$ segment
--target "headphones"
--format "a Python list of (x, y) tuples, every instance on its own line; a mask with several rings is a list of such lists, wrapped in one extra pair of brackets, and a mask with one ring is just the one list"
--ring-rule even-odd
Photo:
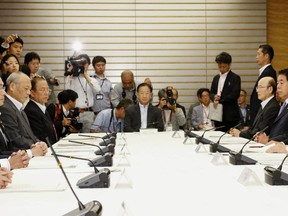
[[(136, 89), (134, 89), (133, 92), (133, 93), (132, 99), (135, 105), (137, 102)], [(122, 98), (125, 98), (126, 96), (126, 92), (124, 88), (122, 88)]]

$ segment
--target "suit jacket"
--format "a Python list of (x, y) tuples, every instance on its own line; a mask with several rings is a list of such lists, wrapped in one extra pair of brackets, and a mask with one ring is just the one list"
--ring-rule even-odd
[(261, 102), (258, 98), (258, 95), (256, 91), (256, 88), (258, 85), (259, 80), (264, 77), (268, 77), (269, 76), (274, 78), (275, 82), (277, 82), (276, 72), (272, 66), (273, 65), (269, 65), (269, 66), (265, 68), (265, 69), (258, 78), (256, 82), (250, 97), (250, 107), (251, 105), (250, 112), (250, 125), (252, 125), (255, 118), (260, 107)]
[(250, 106), (248, 103), (245, 108), (246, 110), (246, 115), (244, 119), (243, 120), (243, 115), (240, 108), (239, 106), (240, 119), (240, 122), (242, 126), (242, 128), (245, 126), (250, 126)]
[(286, 106), (280, 114), (280, 115), (277, 116), (271, 127), (271, 131), (269, 135), (270, 139), (278, 141), (283, 141), (281, 140), (284, 133), (285, 134), (286, 134), (288, 130), (288, 105), (286, 105)]
[[(132, 132), (139, 131), (141, 127), (141, 114), (139, 104), (130, 107), (125, 111), (124, 128), (124, 132)], [(155, 107), (151, 104), (149, 104), (147, 116), (147, 128), (158, 128), (158, 131), (163, 131), (164, 127), (162, 117), (162, 113), (160, 108)]]
[[(221, 97), (219, 101), (223, 106), (223, 119), (222, 121), (225, 126), (225, 122), (234, 121), (239, 121), (240, 119), (238, 104), (237, 100), (240, 94), (241, 84), (241, 80), (240, 76), (231, 71), (227, 74), (227, 76), (221, 93)], [(216, 95), (217, 94), (218, 86), (220, 76), (219, 74), (215, 76), (214, 77), (211, 86), (211, 90), (212, 96)]]
[(200, 105), (198, 105), (194, 107), (192, 113), (191, 120), (192, 128), (193, 126), (195, 130), (198, 130), (198, 127), (201, 123), (202, 125), (204, 121), (203, 112), (203, 107), (201, 103)]
[(25, 113), (23, 111), (23, 116), (21, 113), (9, 98), (5, 96), (5, 100), (4, 104), (0, 107), (1, 117), (3, 124), (5, 128), (5, 132), (9, 141), (8, 149), (13, 151), (21, 149), (30, 149), (30, 146), (40, 140), (34, 135), (34, 134), (31, 129), (30, 126), (28, 119)]
[(249, 129), (240, 133), (240, 137), (245, 137), (243, 138), (251, 139), (257, 132), (262, 130), (263, 129), (267, 126), (269, 127), (267, 131), (266, 130), (267, 135), (271, 129), (271, 127), (278, 114), (279, 110), (279, 105), (274, 96), (266, 105), (263, 110), (261, 109), (259, 109), (253, 124)]
[(59, 112), (59, 114), (57, 118), (57, 120), (55, 120), (56, 108), (55, 104), (49, 104), (47, 108), (47, 112), (49, 113), (50, 119), (52, 119), (53, 122), (57, 133), (58, 138), (62, 137), (66, 137), (64, 136), (69, 133), (68, 129), (64, 127), (65, 128), (64, 132), (63, 129), (62, 121), (64, 118), (64, 114), (63, 109), (61, 104), (61, 112)]
[(30, 100), (26, 106), (24, 110), (27, 116), (32, 130), (38, 139), (44, 142), (46, 142), (46, 138), (48, 137), (51, 144), (53, 144), (57, 141), (55, 132), (52, 120), (51, 120), (49, 115), (47, 111), (45, 115), (43, 112), (39, 107), (34, 101)]
[[(2, 133), (4, 133), (2, 129), (2, 132), (0, 132), (0, 159), (3, 158), (7, 158), (11, 155), (13, 151), (9, 151), (8, 146), (9, 142), (6, 142), (4, 137)], [(2, 122), (0, 119), (0, 124), (2, 124)]]

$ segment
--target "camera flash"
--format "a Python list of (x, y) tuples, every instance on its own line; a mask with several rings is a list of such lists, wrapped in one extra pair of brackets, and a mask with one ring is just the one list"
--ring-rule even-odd
[(79, 52), (82, 48), (82, 43), (78, 41), (77, 41), (73, 43), (73, 50), (77, 52)]

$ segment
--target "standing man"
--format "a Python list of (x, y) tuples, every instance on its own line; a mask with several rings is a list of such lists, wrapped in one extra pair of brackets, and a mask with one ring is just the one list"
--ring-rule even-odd
[(250, 100), (250, 108), (251, 106), (250, 113), (250, 125), (251, 127), (253, 123), (257, 113), (261, 105), (260, 106), (261, 101), (258, 98), (256, 88), (258, 85), (259, 80), (264, 77), (268, 76), (272, 77), (275, 81), (276, 82), (277, 81), (276, 72), (272, 66), (271, 63), (274, 56), (274, 51), (273, 49), (270, 45), (266, 44), (264, 45), (260, 45), (257, 51), (256, 59), (257, 63), (260, 67), (259, 72), (259, 76), (256, 82), (251, 95)]
[(110, 80), (105, 76), (106, 63), (106, 59), (102, 56), (95, 56), (92, 61), (92, 64), (95, 71), (95, 73), (94, 77), (97, 81), (101, 89), (99, 93), (97, 94), (96, 95), (93, 106), (93, 110), (95, 115), (97, 116), (97, 114), (103, 110), (111, 108), (111, 98), (112, 84)]
[(137, 96), (139, 103), (138, 103), (133, 106), (131, 106), (126, 110), (124, 124), (124, 132), (137, 132), (142, 128), (157, 128), (159, 132), (164, 130), (164, 128), (161, 110), (150, 103), (152, 95), (152, 86), (146, 83), (141, 83), (137, 88)]
[(87, 72), (88, 68), (91, 63), (89, 56), (86, 54), (80, 54), (76, 59), (77, 65), (72, 66), (67, 70), (65, 74), (68, 75), (66, 79), (65, 85), (65, 89), (71, 89), (78, 93), (78, 99), (76, 102), (76, 107), (78, 107), (80, 112), (79, 117), (79, 123), (82, 123), (83, 125), (81, 132), (85, 133), (89, 133), (92, 124), (94, 120), (94, 114), (93, 109), (94, 99), (101, 89), (96, 79), (89, 76)]
[(223, 52), (217, 55), (215, 60), (218, 66), (220, 73), (214, 77), (211, 86), (211, 92), (213, 100), (214, 106), (216, 108), (219, 103), (223, 105), (223, 113), (222, 122), (215, 121), (215, 127), (221, 126), (225, 126), (221, 130), (225, 132), (239, 123), (240, 117), (238, 105), (237, 100), (240, 94), (241, 84), (241, 80), (240, 76), (231, 71), (230, 66), (231, 68), (232, 58), (230, 54), (226, 52)]

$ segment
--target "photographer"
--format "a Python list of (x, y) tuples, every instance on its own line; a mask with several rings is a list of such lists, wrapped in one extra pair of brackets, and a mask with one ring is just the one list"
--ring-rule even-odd
[(58, 98), (59, 104), (51, 104), (47, 107), (47, 111), (55, 126), (56, 131), (59, 138), (61, 137), (65, 137), (67, 135), (71, 133), (78, 133), (82, 126), (82, 124), (77, 122), (77, 116), (79, 115), (79, 111), (78, 113), (73, 112), (75, 108), (76, 101), (78, 97), (78, 95), (75, 91), (68, 89), (69, 90), (64, 90), (58, 94)]
[(173, 94), (172, 87), (167, 87), (167, 88), (159, 90), (158, 92), (159, 104), (157, 105), (162, 111), (162, 117), (166, 132), (167, 131), (178, 131), (180, 126), (181, 126), (185, 125), (186, 121), (185, 115), (184, 114), (181, 108), (177, 108), (176, 105), (176, 101), (173, 97)]
[(67, 76), (65, 82), (65, 89), (71, 89), (78, 93), (78, 99), (76, 102), (76, 107), (78, 107), (80, 112), (78, 122), (84, 124), (80, 132), (89, 133), (92, 124), (94, 120), (94, 113), (92, 108), (94, 101), (94, 97), (99, 93), (101, 89), (98, 82), (95, 78), (91, 77), (87, 74), (88, 68), (91, 62), (89, 56), (86, 54), (82, 54), (74, 58), (70, 58), (66, 63), (66, 70), (64, 75)]

